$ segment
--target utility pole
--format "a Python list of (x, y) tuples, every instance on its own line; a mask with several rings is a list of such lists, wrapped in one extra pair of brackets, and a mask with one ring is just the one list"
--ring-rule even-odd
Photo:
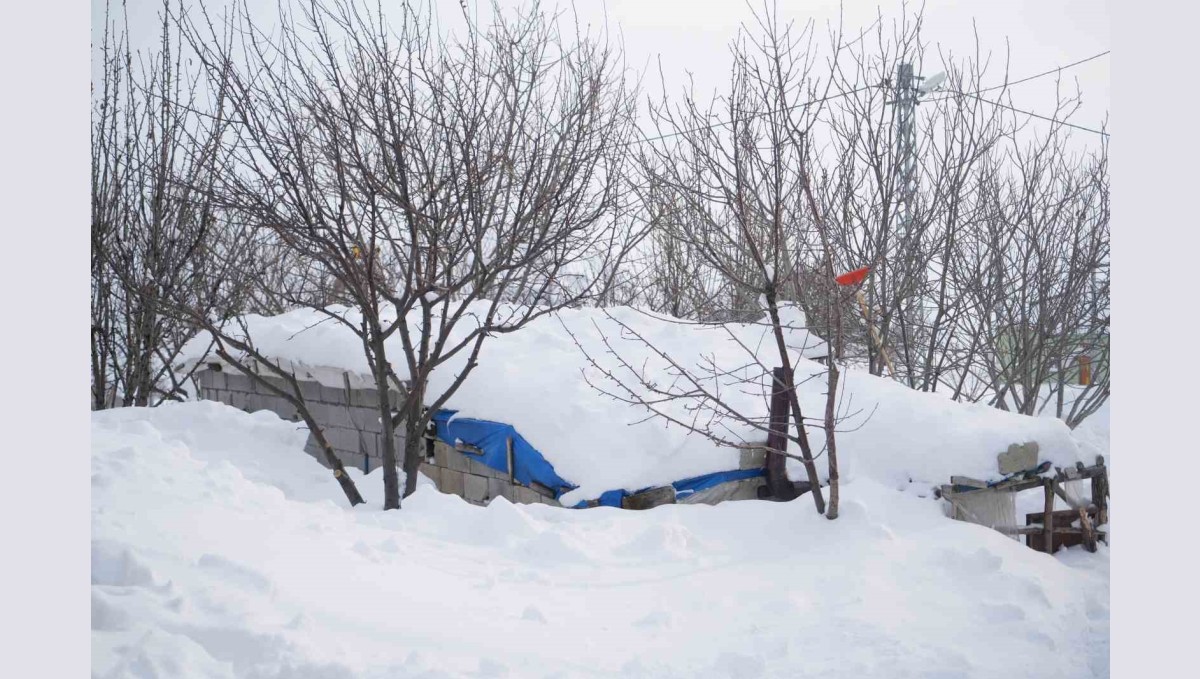
[(894, 109), (896, 156), (895, 173), (897, 195), (896, 212), (899, 235), (902, 240), (908, 236), (912, 215), (912, 202), (916, 192), (917, 177), (916, 170), (916, 138), (915, 121), (919, 92), (915, 83), (919, 76), (914, 76), (912, 63), (903, 62), (898, 65), (895, 92)]

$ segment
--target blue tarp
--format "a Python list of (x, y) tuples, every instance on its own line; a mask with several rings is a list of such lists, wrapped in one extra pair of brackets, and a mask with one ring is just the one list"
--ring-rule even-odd
[[(527, 486), (535, 482), (553, 490), (556, 498), (577, 487), (558, 475), (550, 463), (510, 425), (491, 421), (454, 417), (456, 410), (442, 410), (434, 415), (438, 438), (452, 447), (460, 440), (481, 450), (481, 454), (469, 454), (470, 457), (487, 466), (502, 471), (508, 472), (507, 439), (513, 439), (514, 475), (517, 481)], [(712, 473), (681, 480), (672, 484), (678, 498), (724, 483), (765, 475), (765, 469), (757, 468)], [(602, 493), (598, 500), (599, 506), (620, 507), (622, 498), (633, 493), (623, 489), (616, 489)], [(573, 507), (584, 508), (588, 506), (588, 501), (581, 501)], [(642, 492), (650, 488), (643, 488), (633, 492)]]
[(514, 477), (522, 484), (528, 486), (535, 482), (553, 490), (556, 498), (576, 487), (558, 476), (551, 464), (510, 425), (471, 418), (454, 418), (454, 410), (442, 410), (434, 415), (438, 438), (453, 447), (457, 439), (483, 450), (481, 455), (468, 456), (489, 467), (502, 471), (508, 472), (507, 441), (511, 436), (513, 441)]
[[(725, 483), (750, 478), (765, 476), (766, 472), (765, 468), (755, 468), (729, 471), (717, 472), (681, 480), (671, 484), (676, 492), (676, 497), (680, 499), (685, 498), (693, 493)], [(611, 490), (601, 494), (597, 504), (603, 506), (620, 507), (622, 499), (627, 496), (649, 490), (653, 487), (646, 487), (631, 493), (623, 489)], [(585, 508), (589, 506), (588, 501), (582, 501), (572, 506), (575, 508)]]

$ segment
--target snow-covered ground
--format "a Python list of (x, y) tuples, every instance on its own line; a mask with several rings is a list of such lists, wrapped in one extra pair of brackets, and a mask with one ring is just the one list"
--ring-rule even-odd
[(483, 509), (424, 485), (396, 512), (382, 512), (380, 475), (354, 475), (369, 503), (351, 510), (327, 470), (300, 451), (306, 433), (268, 413), (247, 414), (220, 404), (203, 402), (95, 413), (92, 420), (92, 583), (93, 671), (95, 677), (693, 677), (1107, 677), (1109, 548), (1090, 555), (1076, 548), (1048, 557), (988, 529), (947, 519), (936, 501), (859, 474), (842, 487), (842, 518), (831, 522), (815, 514), (807, 496), (788, 504), (749, 501), (710, 506), (670, 505), (643, 512), (510, 505), (500, 497)]

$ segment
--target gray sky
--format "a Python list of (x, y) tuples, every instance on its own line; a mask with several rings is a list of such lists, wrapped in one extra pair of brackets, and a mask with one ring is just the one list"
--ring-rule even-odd
[[(1111, 48), (1108, 0), (1007, 0), (1003, 2), (964, 2), (953, 0), (926, 0), (923, 38), (928, 46), (926, 76), (937, 70), (936, 47), (958, 54), (974, 50), (974, 37), (977, 30), (982, 53), (992, 52), (991, 80), (998, 85), (1002, 78), (1002, 63), (1008, 50), (1012, 81), (1089, 57)], [(606, 23), (623, 37), (628, 65), (635, 70), (652, 69), (646, 84), (657, 88), (657, 61), (660, 57), (667, 88), (678, 90), (691, 72), (699, 93), (706, 94), (723, 87), (728, 79), (729, 45), (741, 22), (752, 22), (751, 5), (735, 0), (576, 0), (575, 8), (582, 22), (598, 27)], [(810, 0), (802, 2), (780, 0), (780, 17), (802, 23), (814, 20), (821, 38), (828, 22), (836, 24), (840, 8), (848, 34), (870, 25), (881, 11), (887, 24), (900, 13), (901, 2)], [(1083, 92), (1083, 105), (1072, 121), (1077, 124), (1097, 128), (1104, 122), (1110, 108), (1109, 70), (1111, 54), (1064, 72), (1064, 84), (1073, 92), (1076, 78)], [(127, 0), (130, 27), (135, 48), (154, 45), (160, 0)], [(1012, 102), (1017, 107), (1043, 114), (1052, 112), (1054, 104), (1054, 77), (1046, 77), (1012, 87)], [(458, 0), (428, 0), (437, 9), (442, 25), (451, 30), (464, 26)], [(250, 8), (269, 23), (274, 13), (275, 0), (249, 0)], [(105, 0), (93, 0), (93, 27), (100, 25)], [(571, 8), (570, 2), (542, 2), (543, 8)], [(501, 7), (528, 4), (529, 0), (498, 0)], [(206, 0), (210, 11), (227, 4), (229, 0)], [(485, 14), (489, 3), (468, 0), (468, 6), (484, 5), (480, 12)], [(381, 0), (386, 13), (391, 0)]]

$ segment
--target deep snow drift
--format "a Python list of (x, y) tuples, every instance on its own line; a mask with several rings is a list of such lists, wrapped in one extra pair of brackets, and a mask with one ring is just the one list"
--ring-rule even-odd
[(247, 414), (219, 404), (202, 402), (93, 413), (92, 574), (93, 673), (98, 677), (537, 677), (1083, 677), (1108, 676), (1108, 548), (1092, 555), (1075, 548), (1053, 557), (1035, 552), (996, 532), (944, 518), (937, 501), (882, 485), (863, 473), (842, 488), (842, 517), (832, 522), (816, 515), (806, 497), (787, 504), (751, 501), (709, 506), (669, 505), (642, 512), (511, 505), (499, 498), (483, 509), (423, 485), (398, 512), (381, 512), (381, 477), (353, 473), (369, 503), (351, 511), (328, 472), (301, 451), (306, 433), (268, 413)]
[[(630, 329), (693, 371), (709, 360), (725, 371), (748, 364), (751, 350), (761, 356), (775, 355), (769, 324), (696, 325), (619, 306), (608, 310), (584, 308), (541, 317), (517, 332), (491, 337), (484, 343), (478, 366), (446, 406), (464, 416), (511, 424), (546, 457), (561, 477), (580, 487), (562, 498), (567, 505), (617, 489), (635, 490), (738, 467), (738, 452), (658, 419), (647, 419), (647, 410), (604, 396), (582, 379), (616, 391), (588, 361), (576, 341), (607, 371), (628, 377), (608, 348), (665, 384), (672, 380), (667, 363), (630, 334)], [(897, 489), (910, 483), (922, 488), (947, 482), (954, 473), (985, 479), (997, 478), (996, 455), (1015, 442), (1039, 441), (1042, 458), (1069, 467), (1081, 453), (1068, 428), (1057, 419), (1020, 416), (981, 405), (956, 403), (942, 395), (915, 392), (891, 380), (850, 368), (844, 371), (841, 404), (846, 419), (838, 426), (842, 478), (850, 482), (862, 476)], [(263, 354), (291, 363), (301, 377), (312, 377), (340, 389), (344, 370), (360, 376), (368, 372), (360, 341), (345, 327), (312, 310), (301, 309), (274, 317), (246, 316), (250, 336)], [(819, 420), (825, 409), (823, 366), (808, 358), (826, 353), (825, 342), (805, 329), (802, 311), (785, 307), (784, 316), (803, 411)], [(769, 409), (766, 384), (743, 385), (730, 376), (719, 381), (724, 398), (741, 413), (765, 419)], [(718, 427), (720, 434), (753, 442), (766, 441), (764, 433), (728, 419)], [(440, 394), (461, 369), (462, 361), (451, 361), (433, 374), (430, 394)], [(694, 401), (682, 399), (660, 406), (678, 419), (692, 421)], [(407, 375), (399, 339), (389, 345), (390, 359), (402, 377)], [(193, 362), (208, 345), (208, 338), (197, 338), (186, 353)], [(813, 426), (809, 434), (816, 452), (825, 444), (821, 430)], [(330, 310), (354, 322), (357, 310), (331, 306)], [(789, 459), (792, 478), (805, 478), (799, 463)], [(460, 324), (460, 336), (476, 321), (468, 315)], [(819, 473), (825, 478), (825, 457), (818, 458)], [(759, 377), (761, 369), (736, 374)], [(486, 309), (479, 303), (471, 309), (482, 315)]]

